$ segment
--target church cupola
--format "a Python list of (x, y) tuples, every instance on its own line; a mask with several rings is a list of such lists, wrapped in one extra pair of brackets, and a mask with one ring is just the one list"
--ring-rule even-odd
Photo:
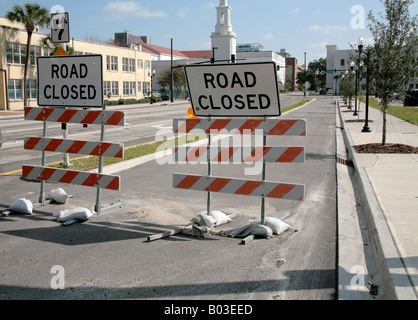
[(212, 48), (215, 48), (215, 60), (230, 60), (232, 55), (236, 55), (236, 34), (232, 31), (231, 16), (231, 7), (227, 5), (227, 0), (220, 0), (220, 5), (216, 7), (217, 13), (217, 23), (215, 27), (215, 32), (213, 32), (211, 36), (212, 42)]

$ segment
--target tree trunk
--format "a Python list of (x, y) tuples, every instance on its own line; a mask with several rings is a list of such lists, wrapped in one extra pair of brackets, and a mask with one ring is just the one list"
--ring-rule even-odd
[(386, 144), (386, 116), (387, 102), (382, 100), (382, 105), (383, 119), (382, 136), (382, 146), (385, 146)]
[(24, 101), (24, 107), (28, 106), (27, 102), (27, 83), (28, 73), (30, 58), (30, 51), (31, 39), (33, 31), (27, 30), (27, 38), (26, 57), (24, 73), (23, 93)]

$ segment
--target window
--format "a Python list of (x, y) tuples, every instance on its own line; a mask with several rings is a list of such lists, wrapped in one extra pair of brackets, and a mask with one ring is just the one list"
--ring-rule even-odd
[(36, 80), (27, 80), (26, 95), (27, 99), (30, 99), (35, 100), (36, 98), (36, 92), (37, 94), (36, 85)]
[(37, 57), (41, 56), (40, 55), (40, 47), (36, 46), (31, 46), (30, 51), (30, 62), (32, 66), (35, 66), (37, 63)]
[(150, 61), (145, 61), (145, 69), (150, 69)]
[(7, 59), (7, 63), (13, 63), (13, 44), (9, 43), (7, 43), (6, 48)]
[(129, 94), (129, 83), (128, 81), (124, 81), (123, 84), (123, 94), (124, 96), (128, 96)]
[(141, 91), (141, 82), (138, 82), (138, 86), (137, 91), (139, 94)]
[(106, 56), (106, 61), (107, 71), (118, 71), (118, 57), (114, 56)]
[(143, 60), (139, 59), (137, 61), (137, 68), (139, 69), (143, 69)]
[(105, 97), (107, 97), (108, 93), (111, 92), (111, 82), (109, 81), (104, 81), (103, 84), (103, 92)]
[(128, 72), (128, 58), (123, 58), (123, 72)]
[(119, 82), (115, 81), (112, 81), (112, 96), (119, 96)]
[(8, 80), (8, 90), (9, 100), (22, 100), (22, 84), (21, 80)]
[(129, 59), (129, 71), (131, 72), (135, 72), (135, 59)]
[(135, 92), (136, 86), (135, 82), (130, 82), (130, 95), (135, 96)]
[(143, 94), (147, 96), (149, 94), (150, 88), (150, 83), (148, 82), (143, 82)]
[(51, 56), (53, 52), (53, 49), (47, 48), (43, 48), (43, 56)]
[(25, 64), (26, 56), (26, 45), (18, 44), (14, 44), (8, 43), (6, 46), (7, 63), (14, 64)]
[(340, 62), (342, 67), (345, 66), (345, 59), (341, 59), (341, 61)]

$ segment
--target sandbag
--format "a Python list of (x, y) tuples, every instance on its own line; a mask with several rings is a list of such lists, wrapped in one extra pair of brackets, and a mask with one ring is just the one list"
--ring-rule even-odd
[(18, 198), (8, 209), (8, 210), (21, 213), (28, 214), (32, 214), (33, 207), (33, 203), (31, 201), (24, 198)]
[(60, 204), (65, 204), (67, 200), (69, 197), (65, 191), (61, 188), (59, 188), (51, 191), (46, 198), (49, 199), (51, 199)]
[[(270, 217), (266, 217), (265, 220), (265, 225), (271, 228), (273, 232), (273, 234), (279, 235), (292, 227), (278, 218)], [(260, 218), (253, 220), (250, 220), (250, 222), (252, 222), (256, 224), (260, 224), (261, 223), (261, 219)]]
[(241, 227), (226, 231), (221, 231), (220, 235), (231, 237), (242, 237), (244, 238), (250, 235), (254, 235), (256, 237), (267, 238), (271, 238), (273, 234), (273, 232), (271, 228), (267, 226), (253, 223), (251, 223)]
[(77, 219), (83, 221), (85, 221), (92, 217), (94, 213), (91, 209), (81, 207), (73, 209), (69, 210), (61, 210), (59, 214), (56, 215), (54, 214), (59, 222), (64, 222), (73, 219)]
[(216, 221), (216, 226), (220, 226), (221, 225), (226, 224), (232, 221), (232, 219), (227, 216), (227, 215), (220, 211), (213, 211), (213, 209), (210, 213), (210, 217), (211, 216), (218, 221)]
[(211, 216), (207, 215), (204, 213), (198, 213), (195, 218), (192, 219), (192, 222), (200, 226), (204, 226), (210, 228), (213, 226), (216, 226), (217, 220)]
[(218, 226), (229, 223), (232, 219), (222, 212), (220, 211), (214, 211), (212, 210), (209, 216), (207, 213), (207, 211), (203, 211), (197, 214), (195, 218), (191, 221), (201, 226), (206, 226), (210, 228), (213, 226)]

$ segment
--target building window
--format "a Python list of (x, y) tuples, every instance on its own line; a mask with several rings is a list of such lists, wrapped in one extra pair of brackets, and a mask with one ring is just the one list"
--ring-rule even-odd
[(36, 87), (36, 80), (27, 80), (26, 95), (27, 99), (35, 100), (37, 98), (36, 95), (37, 92)]
[(342, 67), (346, 66), (345, 65), (345, 59), (341, 59), (341, 61), (340, 62)]
[(128, 72), (128, 58), (123, 58), (123, 72)]
[(137, 91), (139, 94), (141, 91), (141, 82), (138, 82), (138, 86)]
[(143, 69), (143, 60), (139, 59), (137, 61), (137, 68), (139, 69)]
[(145, 61), (145, 69), (150, 69), (150, 61)]
[(112, 81), (112, 96), (119, 96), (119, 82), (117, 81)]
[(8, 92), (9, 100), (22, 100), (22, 84), (21, 80), (8, 80)]
[(30, 51), (30, 61), (32, 66), (35, 66), (37, 63), (37, 59), (40, 55), (40, 47), (36, 46), (31, 46)]
[(26, 45), (18, 44), (14, 44), (8, 43), (6, 46), (7, 63), (14, 64), (25, 64), (26, 58)]
[(108, 93), (111, 92), (111, 82), (109, 81), (104, 81), (103, 84), (103, 92), (105, 97), (107, 97)]
[(43, 56), (51, 56), (53, 52), (53, 49), (47, 48), (43, 48)]
[(150, 91), (149, 93), (150, 89), (150, 83), (148, 82), (143, 82), (143, 93), (145, 96), (149, 95)]
[(107, 71), (118, 71), (118, 57), (114, 56), (106, 56), (106, 61)]
[(129, 94), (129, 83), (128, 81), (124, 81), (123, 84), (123, 94), (124, 96), (128, 96)]
[(135, 59), (129, 59), (129, 71), (131, 72), (135, 72)]
[(135, 96), (136, 88), (136, 83), (134, 82), (130, 82), (130, 95)]

